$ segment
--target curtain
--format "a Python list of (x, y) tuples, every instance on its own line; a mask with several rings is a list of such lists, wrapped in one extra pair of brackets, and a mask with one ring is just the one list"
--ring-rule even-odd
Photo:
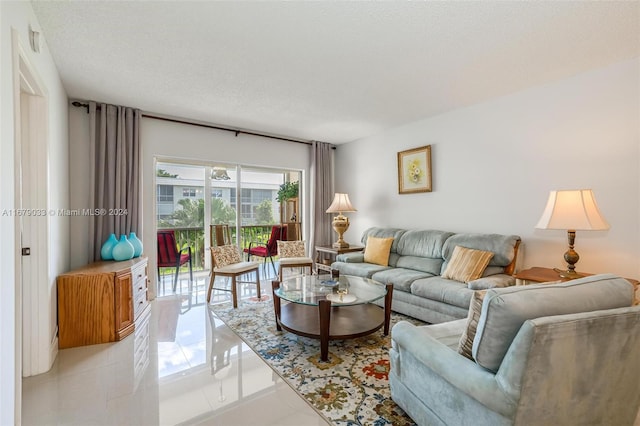
[(139, 134), (141, 111), (133, 108), (89, 102), (90, 148), (90, 156), (93, 166), (90, 184), (90, 204), (94, 214), (90, 216), (89, 233), (89, 257), (96, 261), (100, 260), (100, 248), (112, 232), (118, 237), (135, 231), (138, 236), (142, 235), (141, 178), (141, 158)]
[(326, 210), (332, 202), (334, 193), (333, 168), (333, 158), (332, 145), (324, 142), (313, 142), (311, 146), (310, 191), (311, 192), (310, 203), (310, 221), (312, 225), (310, 229), (309, 253), (313, 253), (315, 246), (324, 246), (331, 245), (332, 241), (332, 236), (331, 215), (326, 213)]

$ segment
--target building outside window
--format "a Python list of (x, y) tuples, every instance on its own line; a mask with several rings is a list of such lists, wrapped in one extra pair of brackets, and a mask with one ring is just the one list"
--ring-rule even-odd
[(173, 203), (173, 186), (171, 185), (157, 185), (157, 202), (161, 203), (164, 202), (169, 202)]
[(192, 188), (186, 187), (182, 189), (182, 196), (184, 197), (195, 198), (197, 193), (196, 188)]

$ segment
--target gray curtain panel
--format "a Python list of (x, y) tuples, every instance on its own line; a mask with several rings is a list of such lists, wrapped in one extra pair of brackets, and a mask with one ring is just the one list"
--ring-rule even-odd
[(331, 245), (332, 241), (332, 236), (331, 215), (326, 213), (326, 210), (332, 202), (334, 194), (333, 163), (333, 156), (332, 145), (324, 142), (313, 142), (311, 146), (311, 156), (312, 158), (310, 172), (311, 177), (310, 182), (311, 197), (310, 198), (310, 221), (312, 226), (310, 227), (309, 252), (313, 258), (315, 246), (322, 246)]
[(90, 217), (89, 234), (89, 252), (95, 261), (100, 260), (100, 248), (112, 232), (118, 237), (135, 231), (139, 238), (142, 234), (141, 181), (141, 159), (139, 134), (141, 111), (133, 108), (89, 102), (91, 158), (94, 166), (90, 184), (90, 203), (96, 213)]

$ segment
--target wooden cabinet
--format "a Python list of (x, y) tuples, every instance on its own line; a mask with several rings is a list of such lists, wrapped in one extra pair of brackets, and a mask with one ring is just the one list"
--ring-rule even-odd
[(94, 263), (73, 271), (60, 275), (57, 279), (59, 342), (59, 349), (117, 341), (134, 332), (138, 320), (148, 306), (147, 295), (147, 257), (141, 257), (121, 262), (107, 261)]

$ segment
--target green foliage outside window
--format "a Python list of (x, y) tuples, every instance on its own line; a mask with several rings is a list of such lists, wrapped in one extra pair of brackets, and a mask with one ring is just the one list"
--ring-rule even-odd
[(264, 200), (256, 207), (255, 214), (255, 220), (257, 224), (270, 224), (274, 223), (272, 202), (269, 200)]
[(293, 198), (297, 197), (299, 192), (299, 181), (293, 182), (286, 182), (280, 185), (280, 189), (278, 190), (277, 197), (278, 202), (282, 203), (282, 202), (287, 200)]

